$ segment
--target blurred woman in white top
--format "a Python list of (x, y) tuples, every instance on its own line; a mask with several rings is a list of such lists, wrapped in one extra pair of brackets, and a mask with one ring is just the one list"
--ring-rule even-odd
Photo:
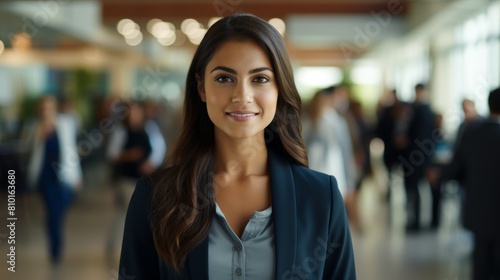
[(28, 186), (40, 192), (46, 209), (47, 227), (51, 260), (55, 264), (60, 263), (63, 245), (63, 222), (69, 205), (74, 195), (74, 190), (81, 187), (82, 173), (76, 140), (77, 132), (72, 120), (68, 117), (57, 113), (57, 101), (52, 95), (42, 96), (38, 103), (38, 118), (29, 130), (28, 143), (30, 154), (28, 165)]
[(338, 120), (338, 115), (333, 107), (333, 95), (330, 88), (317, 92), (306, 108), (306, 113), (303, 118), (302, 125), (302, 133), (306, 146), (310, 168), (315, 170), (335, 176), (337, 180), (339, 189), (341, 193), (344, 197), (350, 185), (348, 182), (346, 166), (344, 162), (343, 154), (340, 137), (334, 128)]

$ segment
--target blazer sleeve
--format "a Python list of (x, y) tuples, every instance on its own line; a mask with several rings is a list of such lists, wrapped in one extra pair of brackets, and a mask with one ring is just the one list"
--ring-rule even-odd
[(327, 242), (327, 252), (328, 256), (325, 267), (324, 275), (323, 279), (348, 280), (356, 279), (354, 255), (348, 221), (342, 197), (338, 189), (336, 181), (334, 177), (330, 176), (331, 194), (332, 207), (331, 208), (329, 230), (329, 239)]
[(151, 186), (149, 186), (144, 178), (140, 178), (137, 184), (129, 205), (126, 218), (119, 268), (119, 280), (133, 279), (138, 280), (149, 280), (160, 279), (159, 272), (159, 259), (155, 248), (149, 219), (150, 207)]

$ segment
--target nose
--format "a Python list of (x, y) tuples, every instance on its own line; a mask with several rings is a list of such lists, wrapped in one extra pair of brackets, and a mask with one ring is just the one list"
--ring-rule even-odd
[(232, 102), (238, 104), (244, 104), (251, 103), (253, 100), (253, 92), (251, 86), (244, 84), (246, 83), (240, 82), (242, 83), (238, 83), (234, 89), (232, 97)]

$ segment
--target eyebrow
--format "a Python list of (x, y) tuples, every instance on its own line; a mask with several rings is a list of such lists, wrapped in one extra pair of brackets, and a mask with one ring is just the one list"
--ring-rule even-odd
[[(234, 74), (237, 74), (237, 72), (233, 69), (226, 67), (222, 66), (218, 66), (214, 68), (213, 68), (210, 73), (211, 73), (217, 70), (220, 70)], [(256, 73), (264, 71), (269, 71), (273, 72), (271, 68), (267, 67), (261, 67), (253, 69), (248, 72), (250, 74)]]

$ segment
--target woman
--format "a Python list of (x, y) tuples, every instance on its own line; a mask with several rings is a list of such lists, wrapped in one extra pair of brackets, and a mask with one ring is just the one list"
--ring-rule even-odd
[(210, 28), (196, 51), (187, 76), (183, 131), (176, 145), (167, 159), (167, 168), (139, 181), (129, 206), (125, 228), (120, 267), (121, 279), (218, 279), (355, 279), (354, 262), (349, 230), (343, 203), (334, 178), (308, 169), (306, 155), (300, 132), (300, 99), (294, 84), (291, 65), (283, 42), (278, 32), (265, 21), (250, 15), (234, 15), (220, 20)]
[(71, 119), (66, 116), (57, 114), (57, 101), (52, 95), (42, 96), (38, 103), (39, 118), (30, 131), (28, 139), (31, 151), (28, 167), (28, 185), (32, 188), (37, 188), (41, 193), (46, 208), (47, 222), (47, 228), (50, 245), (50, 254), (52, 262), (56, 264), (60, 262), (63, 244), (63, 223), (66, 212), (73, 196), (74, 190), (80, 188), (81, 184), (82, 174), (77, 148), (75, 127)]
[(347, 183), (346, 176), (347, 173), (345, 169), (348, 165), (344, 164), (344, 159), (339, 139), (339, 135), (334, 131), (335, 121), (335, 113), (333, 107), (333, 95), (334, 87), (322, 90), (316, 93), (308, 105), (306, 111), (306, 117), (302, 120), (303, 127), (302, 134), (307, 148), (309, 168), (318, 171), (335, 176), (340, 192), (344, 196), (346, 192)]

